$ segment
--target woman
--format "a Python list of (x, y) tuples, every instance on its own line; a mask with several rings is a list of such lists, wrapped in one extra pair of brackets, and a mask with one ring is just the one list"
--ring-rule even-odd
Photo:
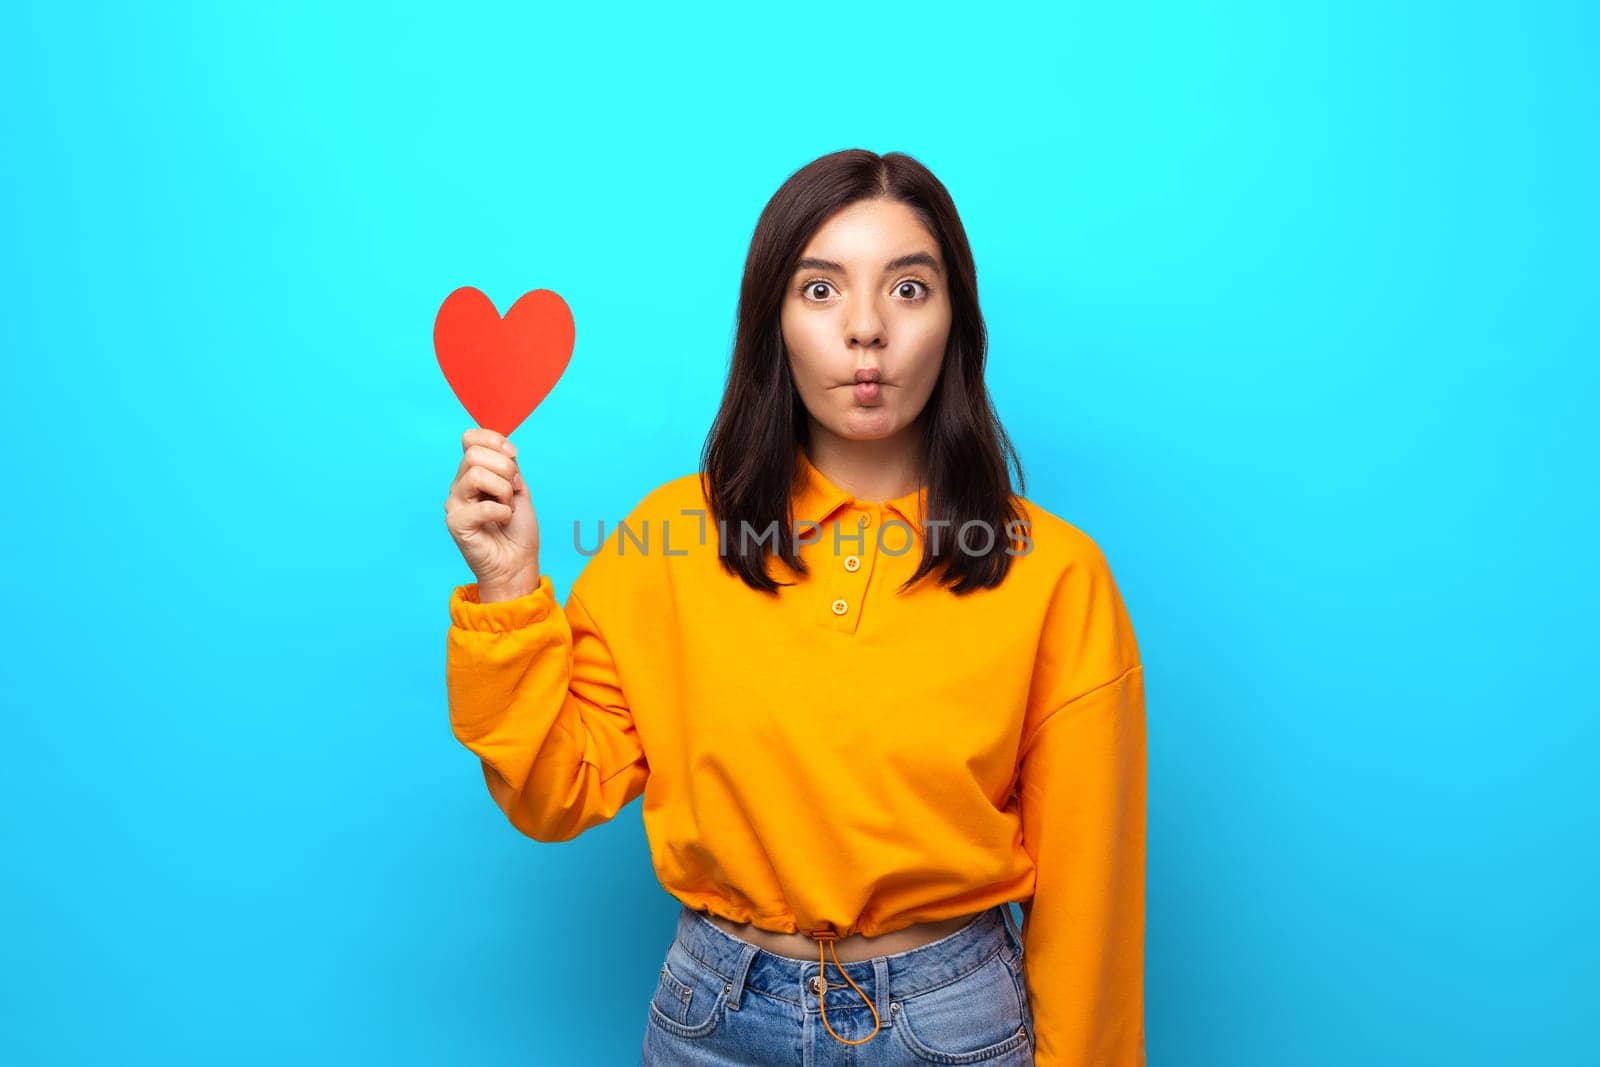
[[(488, 791), (516, 828), (538, 841), (567, 841), (643, 794), (642, 814), (658, 879), (682, 905), (647, 1014), (645, 1064), (979, 1063), (1128, 1067), (1143, 1063), (1144, 691), (1137, 641), (1104, 555), (1084, 532), (1012, 491), (1007, 460), (1017, 461), (984, 388), (985, 334), (967, 237), (945, 187), (912, 157), (855, 150), (824, 156), (791, 175), (762, 211), (746, 258), (730, 377), (698, 471), (657, 486), (604, 540), (560, 605), (538, 563), (538, 526), (512, 443), (490, 430), (470, 429), (446, 505), (447, 523), (477, 581), (451, 593), (447, 680), (454, 733), (481, 760)], [(1006, 902), (1025, 901), (1020, 934)]]

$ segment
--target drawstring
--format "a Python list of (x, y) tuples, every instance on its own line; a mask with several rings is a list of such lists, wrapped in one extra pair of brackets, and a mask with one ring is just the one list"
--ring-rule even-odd
[[(838, 938), (838, 932), (825, 928), (812, 932), (811, 936), (819, 942), (819, 966), (821, 970), (819, 978), (819, 1002), (825, 1027), (835, 1039), (845, 1044), (854, 1045), (865, 1043), (874, 1037), (880, 1028), (881, 1021), (872, 1000), (854, 982), (844, 970), (838, 958), (833, 944)], [(826, 1017), (825, 999), (828, 987), (826, 976), (826, 962), (823, 956), (823, 948), (825, 944), (833, 951), (835, 965), (850, 986), (856, 989), (871, 1011), (875, 1022), (874, 1030), (864, 1038), (857, 1040), (850, 1040), (842, 1038), (833, 1030)]]

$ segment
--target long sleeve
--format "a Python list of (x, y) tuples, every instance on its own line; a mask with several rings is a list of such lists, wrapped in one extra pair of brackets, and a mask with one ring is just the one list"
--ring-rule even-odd
[(1035, 1021), (1037, 1067), (1141, 1067), (1145, 1062), (1143, 1020), (1146, 822), (1146, 737), (1144, 675), (1132, 626), (1104, 555), (1085, 538), (1084, 551), (1064, 573), (1054, 593), (1038, 650), (1029, 721), (1019, 748), (1019, 806), (1024, 844), (1036, 868), (1035, 892), (1025, 911), (1023, 961)]
[(1020, 800), (1024, 842), (1037, 867), (1035, 892), (1024, 926), (1024, 962), (1037, 1035), (1036, 1067), (1141, 1067), (1145, 1063), (1143, 1013), (1146, 751), (1143, 668), (1135, 664), (1114, 680), (1058, 709), (1036, 731), (1022, 762)]
[(543, 574), (538, 588), (517, 599), (480, 604), (477, 583), (455, 587), (450, 598), (447, 658), (447, 683), (452, 729), (457, 739), (480, 758), (489, 793), (516, 828), (533, 839), (546, 842), (565, 841), (610, 818), (642, 792), (649, 770), (612, 655), (598, 625), (574, 589), (564, 610), (555, 601), (550, 578)]

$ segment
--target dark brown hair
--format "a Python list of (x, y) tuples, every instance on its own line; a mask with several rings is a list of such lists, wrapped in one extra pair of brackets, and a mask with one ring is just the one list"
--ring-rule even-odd
[[(936, 554), (930, 537), (923, 538), (923, 558), (904, 589), (937, 567), (954, 594), (1000, 584), (1010, 567), (1013, 525), (1022, 518), (1013, 498), (1007, 460), (1016, 468), (1020, 494), (1024, 483), (1020, 460), (992, 408), (984, 380), (987, 338), (978, 302), (975, 269), (964, 229), (947, 189), (925, 166), (907, 154), (850, 149), (822, 156), (793, 173), (768, 201), (757, 222), (745, 261), (731, 364), (721, 404), (703, 449), (701, 479), (711, 515), (728, 533), (718, 551), (723, 567), (757, 590), (774, 593), (781, 584), (766, 573), (767, 539), (744, 536), (745, 522), (755, 531), (780, 531), (772, 547), (795, 572), (808, 572), (798, 553), (790, 501), (797, 476), (796, 449), (809, 444), (808, 414), (793, 381), (781, 329), (781, 313), (789, 278), (806, 243), (835, 212), (862, 199), (889, 198), (910, 206), (939, 243), (947, 277), (952, 323), (938, 379), (921, 413), (927, 520), (945, 520)], [(986, 523), (995, 534), (985, 555), (962, 548), (957, 535), (971, 521)]]

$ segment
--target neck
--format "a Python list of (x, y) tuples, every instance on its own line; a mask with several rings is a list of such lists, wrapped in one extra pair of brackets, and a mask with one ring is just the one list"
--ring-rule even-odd
[(856, 440), (840, 437), (813, 424), (811, 441), (806, 451), (813, 465), (832, 482), (862, 501), (877, 503), (907, 495), (917, 489), (921, 472), (921, 439), (914, 426), (892, 437), (872, 440)]

